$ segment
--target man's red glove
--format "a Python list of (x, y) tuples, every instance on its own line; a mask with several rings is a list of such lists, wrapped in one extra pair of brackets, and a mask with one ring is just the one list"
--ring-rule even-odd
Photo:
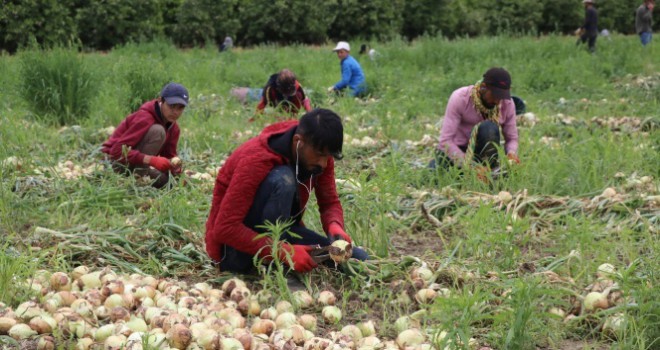
[(170, 160), (164, 157), (156, 156), (152, 156), (150, 160), (149, 161), (149, 165), (155, 168), (160, 171), (164, 172), (168, 171), (171, 167), (172, 166)]
[(520, 160), (518, 156), (514, 153), (509, 153), (508, 155), (507, 153), (507, 158), (508, 158), (510, 162), (509, 161), (510, 165), (512, 162), (516, 164), (520, 164)]
[(338, 223), (334, 222), (333, 222), (329, 225), (328, 230), (328, 234), (333, 237), (332, 238), (345, 240), (346, 241), (350, 243), (352, 243), (352, 239), (350, 237)]
[[(291, 267), (294, 270), (298, 272), (307, 272), (318, 266), (309, 253), (313, 248), (312, 246), (302, 245), (294, 245), (287, 243), (282, 243), (281, 250), (279, 256), (280, 260)], [(294, 266), (290, 266), (289, 258), (292, 262)]]

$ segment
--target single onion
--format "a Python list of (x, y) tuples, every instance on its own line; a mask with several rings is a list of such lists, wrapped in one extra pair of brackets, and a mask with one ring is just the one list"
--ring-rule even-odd
[(39, 334), (43, 334), (52, 333), (56, 327), (57, 323), (54, 318), (49, 315), (44, 313), (39, 316), (32, 318), (29, 323), (30, 327)]
[(275, 330), (276, 326), (275, 322), (269, 319), (258, 319), (253, 322), (251, 329), (252, 333), (256, 334), (260, 334), (271, 335), (274, 330)]
[(79, 277), (76, 283), (80, 289), (85, 290), (95, 288), (100, 288), (102, 285), (101, 278), (100, 280), (101, 271), (96, 271), (98, 272), (93, 272), (85, 274)]
[(510, 203), (513, 198), (511, 194), (511, 193), (505, 191), (500, 191), (497, 196), (497, 199), (504, 204)]
[(71, 273), (71, 278), (74, 280), (78, 280), (81, 276), (86, 274), (90, 271), (88, 267), (84, 265), (81, 265), (77, 267), (73, 269), (73, 270)]
[(437, 292), (433, 290), (428, 288), (423, 288), (425, 289), (421, 289), (416, 293), (415, 298), (419, 304), (425, 304), (431, 302), (437, 296)]
[(0, 317), (0, 335), (7, 335), (9, 331), (13, 326), (17, 324), (17, 322), (15, 319), (7, 317)]
[(238, 340), (234, 338), (224, 338), (220, 340), (220, 349), (227, 350), (240, 350), (244, 349), (242, 343)]
[(168, 342), (170, 346), (179, 349), (186, 349), (192, 340), (192, 334), (189, 328), (182, 324), (178, 323), (172, 326), (167, 333)]
[(220, 349), (220, 335), (215, 331), (208, 328), (201, 330), (199, 334), (196, 338), (197, 343), (205, 350), (215, 350)]
[(597, 292), (589, 292), (585, 297), (583, 302), (585, 310), (590, 311), (597, 309), (607, 309), (609, 306), (607, 298), (605, 294)]
[(317, 327), (317, 319), (314, 315), (306, 314), (302, 314), (298, 319), (298, 323), (302, 326), (307, 330), (314, 332), (316, 331)]
[(418, 320), (414, 319), (409, 316), (401, 316), (396, 320), (394, 325), (396, 330), (400, 333), (407, 329), (418, 327), (420, 326), (420, 322)]
[(238, 303), (240, 301), (249, 299), (249, 298), (251, 294), (250, 290), (246, 287), (243, 287), (239, 286), (234, 288), (230, 294), (230, 299)]
[(620, 313), (616, 313), (618, 314), (611, 315), (607, 317), (603, 325), (602, 331), (608, 335), (612, 336), (616, 336), (624, 331), (626, 327), (626, 321), (624, 315)]
[(325, 306), (329, 305), (333, 305), (336, 303), (336, 299), (335, 295), (331, 292), (326, 290), (326, 291), (319, 292), (318, 303)]
[(69, 277), (66, 273), (62, 272), (54, 272), (50, 277), (50, 286), (53, 291), (59, 291), (64, 290), (68, 291), (71, 290), (71, 281)]
[(372, 320), (367, 320), (369, 321), (357, 323), (357, 326), (360, 330), (363, 336), (367, 337), (372, 336), (376, 334), (375, 326)]
[(106, 298), (104, 302), (104, 306), (109, 310), (111, 310), (115, 308), (116, 307), (124, 307), (126, 306), (123, 298), (122, 295), (116, 294), (112, 294)]
[(113, 334), (115, 329), (115, 325), (113, 324), (110, 324), (99, 327), (94, 334), (94, 339), (99, 342), (103, 342), (104, 341)]
[(242, 345), (244, 349), (252, 349), (253, 337), (250, 332), (246, 329), (241, 328), (239, 329), (235, 329), (232, 336), (233, 338), (238, 340)]
[(608, 263), (606, 263), (599, 265), (597, 269), (596, 276), (599, 278), (611, 278), (612, 275), (616, 273), (616, 269), (613, 265)]
[(237, 278), (232, 278), (224, 282), (221, 288), (225, 295), (228, 296), (230, 295), (234, 288), (239, 287), (247, 287), (244, 281), (241, 280)]
[(313, 298), (308, 292), (303, 290), (298, 290), (300, 291), (295, 291), (292, 296), (294, 301), (298, 307), (303, 308), (308, 308), (312, 306), (314, 302)]
[(289, 302), (285, 300), (284, 300), (277, 302), (276, 306), (275, 306), (278, 313), (290, 312), (293, 311), (293, 305)]
[(126, 337), (119, 335), (112, 335), (107, 338), (104, 343), (104, 350), (118, 350), (122, 349), (126, 341)]
[(405, 330), (397, 335), (396, 342), (402, 350), (403, 349), (409, 347), (414, 347), (421, 344), (425, 341), (425, 337), (419, 329), (412, 328), (414, 329), (409, 329)]
[(375, 336), (371, 335), (364, 338), (359, 341), (359, 346), (362, 348), (367, 348), (372, 349), (376, 347), (381, 343), (380, 339)]
[(94, 342), (91, 338), (85, 337), (80, 339), (79, 339), (76, 345), (76, 350), (88, 350), (92, 346)]
[(30, 328), (30, 326), (26, 324), (16, 324), (10, 328), (8, 332), (8, 335), (16, 340), (21, 340), (26, 339), (32, 336), (37, 335), (37, 332)]
[(354, 325), (346, 325), (341, 329), (341, 333), (351, 338), (352, 341), (357, 342), (363, 338), (363, 334), (362, 333), (358, 327)]
[(297, 323), (296, 317), (293, 313), (289, 312), (285, 312), (278, 315), (275, 321), (275, 323), (277, 327), (277, 329), (283, 329), (288, 328)]
[(417, 267), (412, 270), (411, 273), (411, 279), (415, 280), (419, 278), (428, 284), (433, 278), (434, 273), (431, 269), (427, 267), (426, 263), (423, 263), (422, 266)]
[(17, 307), (15, 312), (17, 316), (24, 320), (25, 322), (29, 322), (29, 320), (35, 317), (41, 315), (42, 311), (37, 303), (33, 301), (28, 301), (21, 304)]
[(617, 193), (615, 189), (611, 187), (607, 187), (602, 193), (601, 196), (604, 198), (610, 198), (614, 197)]
[(121, 307), (115, 307), (110, 310), (110, 316), (109, 314), (110, 319), (113, 323), (119, 321), (117, 320), (122, 320), (126, 321), (130, 320), (130, 313), (126, 308), (119, 306)]
[(336, 240), (329, 246), (328, 250), (330, 257), (336, 264), (340, 264), (346, 262), (352, 255), (353, 247), (352, 249), (352, 244), (344, 240)]
[(274, 307), (270, 307), (264, 310), (260, 313), (260, 317), (263, 319), (268, 319), (273, 320), (277, 318), (278, 312)]
[(134, 316), (130, 318), (130, 319), (126, 324), (127, 327), (134, 332), (146, 332), (148, 331), (148, 327), (146, 323), (143, 319)]
[(322, 315), (326, 323), (337, 323), (341, 320), (342, 316), (341, 310), (335, 306), (325, 306), (322, 310)]
[(55, 350), (55, 341), (53, 337), (48, 335), (41, 335), (37, 344), (37, 350)]

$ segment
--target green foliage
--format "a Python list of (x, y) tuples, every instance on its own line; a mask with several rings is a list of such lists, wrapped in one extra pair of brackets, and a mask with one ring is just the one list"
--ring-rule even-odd
[(163, 12), (161, 0), (145, 0), (141, 1), (121, 0), (82, 0), (75, 15), (78, 26), (78, 34), (80, 39), (85, 46), (103, 50), (109, 49), (119, 44), (130, 42), (138, 42), (150, 40), (163, 35)]
[[(635, 17), (637, 8), (643, 3), (643, 0), (604, 0), (596, 2), (596, 6), (599, 16), (599, 30), (606, 29), (613, 31), (617, 31), (622, 33), (631, 34), (635, 34)], [(657, 9), (656, 12), (655, 16), (657, 16)]]
[(346, 40), (350, 38), (358, 38), (385, 40), (391, 39), (397, 37), (401, 31), (403, 24), (403, 17), (401, 9), (405, 6), (404, 0), (393, 0), (395, 1), (381, 0), (364, 1), (358, 0), (338, 0), (338, 6), (335, 19), (330, 28), (329, 33), (330, 37), (340, 40)]
[(542, 20), (539, 24), (539, 31), (544, 32), (552, 32), (569, 33), (582, 25), (584, 18), (584, 11), (582, 6), (573, 0), (555, 0), (553, 1), (546, 1), (542, 2), (543, 6)]
[(0, 12), (0, 50), (4, 49), (10, 52), (14, 52), (21, 47), (27, 46), (33, 37), (40, 45), (48, 47), (72, 41), (77, 37), (76, 28), (72, 15), (72, 0), (3, 0)]
[(92, 69), (84, 59), (75, 51), (63, 48), (57, 48), (49, 51), (34, 49), (22, 52), (20, 56), (20, 63), (21, 81), (20, 92), (24, 100), (27, 101), (32, 112), (42, 116), (54, 117), (56, 122), (62, 125), (76, 123), (88, 116), (93, 98), (96, 96), (98, 88)]
[(121, 68), (123, 77), (127, 85), (126, 94), (126, 107), (131, 111), (135, 111), (144, 103), (157, 97), (163, 86), (172, 80), (161, 62), (153, 58), (144, 58), (137, 60), (132, 60)]
[(320, 43), (325, 41), (330, 26), (336, 18), (338, 19), (341, 14), (336, 12), (337, 4), (336, 0), (317, 2), (310, 2), (290, 0), (255, 0), (242, 2), (239, 8), (241, 28), (238, 34), (240, 41), (249, 44), (280, 42), (285, 43)]
[(182, 46), (200, 46), (209, 42), (221, 43), (226, 35), (234, 36), (240, 27), (240, 21), (238, 15), (239, 0), (223, 0), (219, 1), (209, 0), (184, 0), (178, 11), (172, 35), (176, 43)]
[(487, 14), (487, 21), (489, 24), (489, 34), (506, 33), (532, 33), (536, 31), (541, 21), (542, 17), (543, 3), (536, 0), (500, 0), (494, 3), (490, 2), (483, 3)]
[(35, 294), (29, 286), (16, 284), (16, 281), (24, 281), (29, 277), (31, 277), (35, 269), (35, 262), (29, 254), (23, 254), (8, 243), (0, 243), (0, 302), (14, 307), (27, 300)]

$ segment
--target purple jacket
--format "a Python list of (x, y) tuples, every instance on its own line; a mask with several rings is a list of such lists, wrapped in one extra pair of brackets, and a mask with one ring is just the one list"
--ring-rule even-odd
[[(460, 88), (453, 92), (448, 102), (441, 130), (438, 149), (444, 152), (453, 160), (462, 159), (465, 155), (459, 146), (464, 147), (468, 144), (472, 129), (475, 125), (485, 120), (477, 110), (476, 110), (472, 102), (471, 93), (472, 85)], [(499, 124), (501, 125), (503, 136), (505, 140), (505, 149), (506, 153), (517, 153), (518, 145), (518, 134), (516, 124), (515, 104), (511, 99), (501, 100), (500, 107), (500, 117)]]

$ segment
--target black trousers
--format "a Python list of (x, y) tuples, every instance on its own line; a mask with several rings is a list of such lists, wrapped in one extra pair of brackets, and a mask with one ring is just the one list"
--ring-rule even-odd
[[(500, 144), (501, 137), (499, 127), (495, 122), (489, 121), (484, 121), (475, 126), (477, 133), (475, 143), (475, 149), (473, 161), (488, 166), (492, 169), (499, 165), (497, 146)], [(447, 169), (455, 165), (452, 159), (443, 151), (437, 149), (435, 157), (429, 164), (429, 168), (442, 168)], [(458, 147), (464, 152), (472, 145), (468, 145)]]
[[(273, 168), (265, 179), (260, 185), (252, 205), (243, 223), (259, 233), (265, 233), (266, 229), (259, 227), (268, 221), (274, 223), (278, 220), (287, 220), (291, 218), (292, 204), (298, 187), (294, 171), (288, 165), (281, 165)], [(251, 273), (254, 266), (252, 255), (237, 250), (225, 244), (222, 259), (220, 263), (220, 270), (241, 273)], [(326, 246), (331, 244), (330, 239), (295, 222), (288, 230), (299, 237), (295, 237), (287, 233), (282, 234), (281, 239), (291, 244), (314, 245)], [(353, 247), (353, 258), (365, 261), (368, 257), (367, 252), (357, 247)]]

